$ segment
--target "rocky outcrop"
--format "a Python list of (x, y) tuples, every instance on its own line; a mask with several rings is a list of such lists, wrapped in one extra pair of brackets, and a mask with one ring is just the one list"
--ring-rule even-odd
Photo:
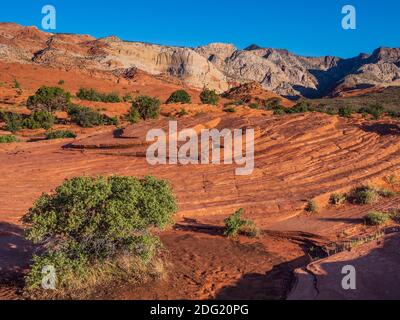
[(124, 41), (114, 36), (98, 39), (87, 35), (53, 34), (40, 31), (34, 27), (24, 27), (16, 24), (0, 23), (0, 59), (7, 62), (33, 63), (66, 69), (98, 70), (124, 74), (124, 70), (138, 69), (153, 75), (173, 77), (189, 86), (200, 89), (206, 87), (222, 92), (236, 85), (251, 82), (258, 82), (266, 89), (287, 97), (296, 96), (317, 97), (326, 96), (338, 91), (364, 85), (383, 86), (400, 86), (400, 49), (382, 48), (376, 50), (371, 54), (362, 54), (352, 59), (343, 59), (331, 56), (321, 57), (306, 57), (298, 56), (286, 50), (262, 48), (254, 44), (241, 51), (231, 44), (215, 43), (196, 48), (191, 48), (155, 45), (145, 43)]

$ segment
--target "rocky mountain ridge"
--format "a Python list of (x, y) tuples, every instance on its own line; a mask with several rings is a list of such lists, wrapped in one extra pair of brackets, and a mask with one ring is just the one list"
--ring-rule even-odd
[(78, 69), (90, 72), (95, 70), (108, 71), (128, 79), (137, 69), (153, 75), (165, 75), (179, 79), (185, 85), (196, 88), (208, 87), (223, 92), (238, 84), (253, 82), (258, 82), (266, 89), (287, 97), (319, 97), (333, 95), (346, 90), (371, 86), (400, 86), (400, 48), (378, 48), (371, 54), (361, 54), (355, 58), (345, 59), (331, 56), (321, 57), (305, 57), (296, 55), (286, 50), (266, 48), (261, 48), (256, 45), (252, 45), (242, 51), (231, 44), (215, 43), (195, 48), (177, 47), (125, 41), (113, 36), (99, 39), (87, 35), (55, 34), (43, 32), (34, 27), (26, 27), (11, 23), (0, 23), (0, 60), (15, 63), (36, 64), (68, 70)]

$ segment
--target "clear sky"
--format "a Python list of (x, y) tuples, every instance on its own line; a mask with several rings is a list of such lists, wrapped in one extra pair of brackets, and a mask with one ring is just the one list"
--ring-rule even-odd
[[(334, 55), (344, 57), (351, 57), (363, 52), (368, 53), (380, 46), (400, 47), (400, 0), (269, 0), (149, 0), (145, 1), (129, 0), (98, 1), (90, 0), (21, 0), (17, 1), (3, 0), (0, 5), (0, 22), (14, 22), (25, 25), (35, 25), (41, 27), (41, 9), (44, 5), (51, 4), (57, 8), (57, 32), (90, 34), (97, 37), (115, 35), (125, 40), (140, 41), (170, 45), (189, 46), (197, 46), (215, 42), (233, 43), (239, 48), (243, 48), (253, 43), (263, 47), (284, 48), (298, 54), (314, 56), (325, 55)], [(341, 10), (346, 3), (355, 6), (357, 13), (357, 30), (343, 30), (341, 25), (342, 15)]]

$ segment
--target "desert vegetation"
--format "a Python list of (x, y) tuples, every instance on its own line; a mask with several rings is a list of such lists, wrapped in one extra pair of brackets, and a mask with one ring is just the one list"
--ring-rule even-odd
[(110, 176), (112, 177), (79, 177), (67, 180), (51, 194), (43, 194), (23, 218), (26, 228), (27, 239), (41, 245), (40, 253), (34, 256), (30, 272), (26, 278), (26, 291), (30, 294), (41, 294), (42, 271), (45, 266), (53, 266), (57, 274), (57, 288), (52, 294), (63, 296), (79, 294), (86, 290), (111, 281), (138, 279), (145, 276), (160, 247), (160, 239), (152, 233), (152, 228), (164, 228), (170, 224), (177, 207), (169, 183), (148, 176), (141, 180), (131, 177)]
[(5, 136), (0, 136), (0, 144), (5, 144), (9, 143), (18, 142), (18, 140), (16, 136), (12, 135), (3, 135)]
[(251, 237), (257, 237), (260, 235), (260, 231), (257, 227), (254, 222), (250, 220), (246, 220), (242, 218), (244, 211), (243, 209), (238, 209), (235, 213), (228, 217), (224, 221), (225, 225), (224, 230), (224, 235), (228, 237), (234, 237), (240, 234)]
[(107, 125), (118, 125), (120, 121), (116, 118), (111, 118), (87, 107), (78, 106), (74, 105), (69, 107), (67, 112), (70, 117), (72, 122), (82, 127), (87, 128), (96, 126)]
[(377, 211), (373, 211), (364, 216), (364, 220), (366, 225), (373, 226), (378, 226), (382, 225), (386, 223), (390, 220), (390, 215), (386, 213)]
[(313, 199), (310, 200), (309, 201), (308, 199), (307, 204), (305, 208), (305, 211), (312, 214), (317, 213), (319, 210), (319, 208), (315, 200)]
[(203, 104), (206, 104), (217, 105), (219, 101), (219, 96), (216, 92), (215, 90), (211, 90), (206, 88), (204, 88), (200, 95), (200, 99)]
[(46, 132), (46, 139), (48, 140), (63, 139), (72, 138), (76, 138), (76, 134), (70, 131), (66, 130), (54, 130)]
[(174, 92), (173, 92), (166, 102), (168, 104), (176, 103), (189, 104), (191, 103), (191, 98), (189, 94), (184, 90), (178, 90)]
[(81, 88), (76, 94), (77, 97), (82, 100), (94, 101), (95, 102), (115, 103), (120, 102), (122, 101), (118, 94), (116, 93), (101, 93), (95, 90), (96, 89), (91, 89)]
[(65, 92), (62, 88), (56, 87), (51, 87), (43, 86), (38, 89), (34, 95), (29, 97), (27, 101), (27, 106), (30, 110), (35, 111), (46, 111), (52, 113), (52, 112), (61, 110), (66, 111), (71, 104), (71, 95), (69, 92)]
[(159, 99), (147, 96), (138, 96), (132, 103), (132, 104), (130, 112), (131, 116), (135, 117), (136, 111), (143, 120), (153, 119), (157, 119), (159, 117), (160, 113), (160, 107), (161, 103)]

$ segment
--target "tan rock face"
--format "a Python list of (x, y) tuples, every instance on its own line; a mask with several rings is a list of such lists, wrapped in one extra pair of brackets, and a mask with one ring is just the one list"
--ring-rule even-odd
[(98, 39), (85, 35), (53, 34), (43, 32), (34, 27), (23, 27), (15, 24), (0, 23), (0, 59), (7, 62), (32, 63), (65, 69), (95, 70), (123, 74), (125, 70), (135, 68), (157, 76), (168, 76), (176, 78), (184, 84), (199, 89), (206, 87), (222, 92), (230, 88), (232, 83), (258, 82), (266, 89), (284, 96), (299, 96), (314, 97), (325, 96), (339, 90), (367, 84), (384, 86), (393, 85), (400, 85), (400, 49), (382, 48), (375, 50), (371, 55), (363, 54), (351, 59), (342, 59), (330, 56), (315, 58), (298, 56), (285, 50), (261, 48), (255, 45), (241, 51), (231, 44), (214, 43), (196, 48), (190, 48), (156, 45), (144, 43), (123, 41), (116, 37)]

